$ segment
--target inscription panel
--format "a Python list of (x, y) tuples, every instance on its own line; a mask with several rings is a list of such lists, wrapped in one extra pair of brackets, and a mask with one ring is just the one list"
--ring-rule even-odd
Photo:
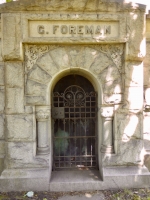
[(58, 38), (67, 37), (65, 38), (74, 37), (94, 38), (95, 38), (118, 37), (119, 33), (119, 22), (117, 21), (112, 22), (92, 21), (29, 21), (29, 37), (43, 37)]

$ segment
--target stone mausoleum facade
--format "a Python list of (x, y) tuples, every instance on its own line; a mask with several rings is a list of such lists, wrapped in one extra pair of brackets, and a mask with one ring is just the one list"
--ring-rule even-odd
[(0, 49), (0, 191), (29, 190), (69, 191), (78, 190), (100, 190), (114, 188), (135, 188), (148, 187), (150, 183), (150, 64), (150, 17), (144, 5), (129, 3), (121, 0), (20, 0), (0, 5), (1, 20)]

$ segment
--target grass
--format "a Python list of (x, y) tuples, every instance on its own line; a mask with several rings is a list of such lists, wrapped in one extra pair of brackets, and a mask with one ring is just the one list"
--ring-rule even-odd
[(150, 189), (127, 189), (123, 190), (116, 190), (108, 191), (104, 191), (105, 196), (107, 200), (150, 200)]
[[(26, 200), (30, 199), (35, 200), (56, 200), (61, 197), (64, 196), (68, 195), (73, 196), (78, 196), (80, 197), (85, 196), (86, 193), (90, 194), (92, 196), (96, 194), (100, 194), (105, 197), (102, 200), (150, 200), (150, 188), (145, 188), (147, 189), (135, 189), (113, 190), (95, 191), (90, 191), (72, 192), (35, 192), (33, 198), (28, 198), (25, 194), (28, 192), (16, 192), (0, 193), (0, 200)], [(101, 197), (100, 199), (101, 200)]]

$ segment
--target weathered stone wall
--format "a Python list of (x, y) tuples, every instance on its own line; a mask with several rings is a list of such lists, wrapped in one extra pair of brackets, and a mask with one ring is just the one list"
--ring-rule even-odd
[[(3, 113), (0, 118), (1, 130), (6, 132), (1, 132), (1, 139), (3, 139), (1, 143), (2, 147), (1, 150), (3, 155), (5, 152), (5, 168), (23, 168), (47, 166), (47, 158), (45, 158), (41, 162), (40, 158), (36, 159), (35, 157), (36, 153), (36, 128), (34, 112), (34, 107), (30, 106), (26, 106), (25, 101), (24, 95), (25, 91), (25, 72), (23, 58), (22, 54), (21, 39), (21, 15), (11, 14), (5, 14), (2, 18), (2, 33), (3, 31), (2, 40), (2, 51), (4, 63), (1, 67), (1, 72), (0, 76), (2, 76), (1, 80), (1, 84), (6, 86), (1, 86), (1, 90), (2, 95), (0, 96), (1, 100), (1, 113)], [(5, 114), (3, 112), (5, 107)], [(4, 67), (5, 69), (5, 76), (4, 73)], [(4, 81), (4, 75), (5, 77), (5, 84)], [(5, 127), (4, 124), (4, 118), (5, 120)], [(3, 92), (5, 87), (5, 93)]]
[(150, 81), (149, 77), (150, 73), (150, 65), (149, 67), (150, 59), (150, 52), (149, 54), (150, 48), (150, 24), (149, 13), (146, 18), (146, 56), (144, 60), (144, 87), (144, 108), (143, 125), (143, 129), (144, 147), (145, 149), (147, 154), (149, 154), (150, 150), (150, 128), (149, 124), (150, 116)]
[[(54, 84), (63, 76), (74, 73), (87, 77), (93, 84), (98, 95), (98, 155), (103, 155), (98, 157), (101, 166), (119, 166), (138, 165), (142, 164), (143, 154), (143, 119), (144, 117), (144, 135), (145, 149), (149, 150), (149, 133), (149, 121), (150, 115), (148, 110), (150, 105), (149, 94), (149, 50), (150, 46), (147, 39), (147, 53), (143, 68), (143, 60), (145, 56), (145, 7), (141, 5), (135, 5), (123, 3), (123, 1), (79, 1), (74, 0), (60, 1), (27, 1), (23, 0), (8, 4), (4, 4), (0, 6), (2, 26), (2, 38), (0, 42), (0, 153), (0, 173), (5, 169), (33, 168), (48, 168), (51, 172), (52, 160), (52, 129), (50, 113), (51, 107), (51, 94)], [(65, 24), (69, 27), (71, 23), (76, 27), (78, 23), (85, 25), (88, 23), (101, 23), (101, 27), (107, 24), (113, 25), (111, 30), (112, 34), (96, 37), (91, 34), (89, 37), (83, 35), (65, 36), (63, 32), (56, 37), (52, 37), (46, 28), (51, 25), (55, 24), (56, 21)], [(145, 112), (143, 117), (143, 83), (145, 94)], [(37, 25), (41, 26), (43, 33), (37, 31), (40, 29)], [(110, 133), (106, 136), (107, 131)]]
[[(35, 154), (35, 150), (34, 146), (36, 145), (35, 124), (35, 119), (33, 113), (33, 107), (25, 106), (24, 91), (24, 67), (22, 62), (16, 61), (5, 62), (5, 86), (6, 90), (5, 94), (6, 98), (5, 103), (6, 101), (5, 112), (5, 139), (8, 143), (5, 143), (6, 154), (5, 165), (8, 168), (34, 167), (36, 167), (41, 164), (34, 158)], [(45, 165), (42, 162), (41, 165)]]
[[(2, 56), (2, 48), (1, 31), (1, 27), (0, 29), (0, 174), (3, 170), (4, 168), (4, 164), (5, 148), (5, 143), (4, 139), (5, 139), (4, 127), (5, 113), (4, 114), (5, 106), (5, 87), (4, 70), (4, 64)], [(1, 21), (0, 23), (1, 25)]]

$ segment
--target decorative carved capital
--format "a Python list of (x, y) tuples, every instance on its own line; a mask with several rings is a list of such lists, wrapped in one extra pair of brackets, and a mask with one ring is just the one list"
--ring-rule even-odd
[(105, 118), (112, 118), (114, 115), (114, 107), (103, 107), (102, 105), (101, 110), (101, 116)]
[(50, 115), (50, 107), (48, 106), (37, 106), (36, 109), (36, 119), (39, 121), (45, 121), (49, 119)]

